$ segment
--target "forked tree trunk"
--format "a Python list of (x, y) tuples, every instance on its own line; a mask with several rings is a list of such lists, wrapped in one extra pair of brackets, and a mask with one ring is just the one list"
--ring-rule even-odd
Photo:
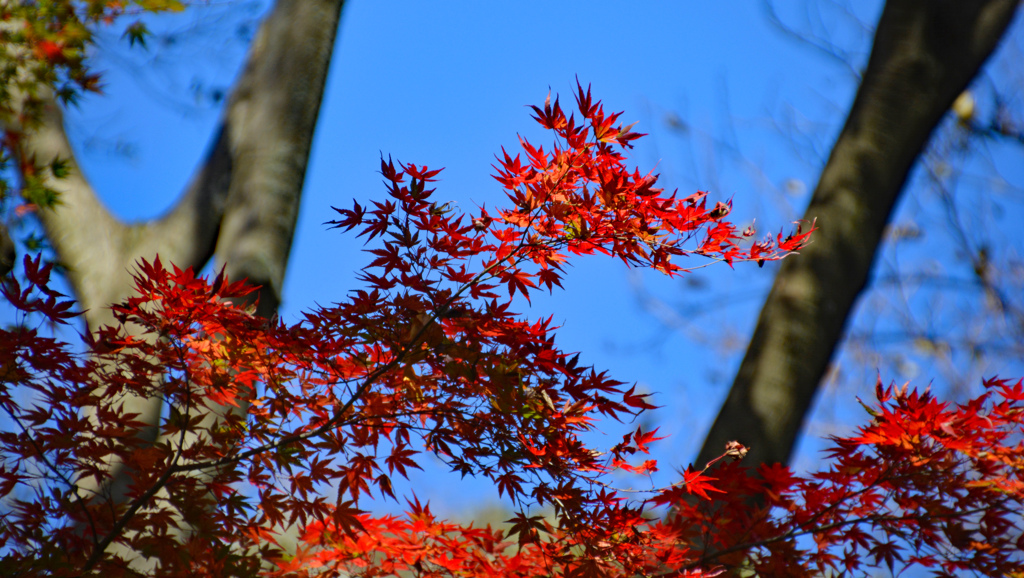
[[(313, 136), (344, 0), (278, 0), (262, 24), (251, 46), (242, 73), (227, 102), (211, 148), (177, 204), (163, 217), (144, 223), (123, 223), (105, 208), (75, 162), (58, 106), (52, 102), (46, 107), (42, 124), (23, 138), (24, 153), (44, 163), (58, 157), (70, 161), (71, 175), (59, 180), (49, 179), (45, 184), (60, 193), (59, 205), (39, 212), (40, 219), (61, 263), (67, 268), (69, 278), (90, 330), (115, 322), (108, 306), (131, 295), (131, 269), (139, 259), (153, 260), (158, 254), (164, 263), (201, 270), (214, 255), (232, 281), (244, 278), (260, 286), (258, 314), (268, 318), (277, 312)], [(130, 477), (123, 463), (109, 463), (110, 482), (102, 485), (87, 477), (78, 484), (84, 496), (101, 494), (116, 504), (124, 503)], [(135, 397), (124, 399), (123, 411), (137, 414), (150, 426), (141, 434), (149, 443), (157, 440), (162, 404), (160, 397)], [(207, 421), (215, 421), (226, 408), (212, 408)], [(130, 560), (132, 552), (119, 552)], [(132, 563), (138, 570), (146, 564)]]

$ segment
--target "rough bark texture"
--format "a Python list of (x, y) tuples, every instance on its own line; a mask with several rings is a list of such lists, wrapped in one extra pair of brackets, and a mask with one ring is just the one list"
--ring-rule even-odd
[(737, 440), (752, 448), (746, 460), (750, 465), (788, 461), (806, 415), (858, 295), (864, 287), (892, 209), (914, 163), (939, 121), (994, 49), (1014, 15), (1018, 0), (963, 2), (951, 0), (891, 0), (886, 3), (877, 28), (869, 64), (844, 127), (827, 162), (804, 218), (820, 226), (811, 245), (783, 264), (760, 315), (757, 326), (732, 387), (695, 463), (701, 465), (723, 453), (727, 441)]
[(251, 46), (249, 60), (229, 102), (223, 134), (228, 135), (228, 168), (231, 174), (227, 203), (216, 244), (216, 261), (226, 264), (227, 275), (233, 279), (246, 278), (262, 287), (258, 313), (266, 317), (273, 315), (280, 303), (282, 286), (299, 208), (299, 200), (343, 2), (339, 0), (280, 0)]

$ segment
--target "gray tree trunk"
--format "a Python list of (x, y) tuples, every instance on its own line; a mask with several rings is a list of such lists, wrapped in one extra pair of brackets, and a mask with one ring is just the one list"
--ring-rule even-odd
[[(203, 268), (215, 253), (233, 279), (245, 277), (262, 286), (260, 311), (267, 316), (276, 311), (293, 234), (304, 177), (343, 0), (279, 0), (263, 23), (249, 51), (245, 67), (228, 100), (211, 149), (175, 207), (161, 218), (143, 223), (124, 223), (109, 213), (81, 172), (73, 169), (67, 178), (45, 183), (60, 193), (60, 205), (39, 214), (60, 261), (68, 268), (68, 276), (91, 329), (113, 321), (107, 306), (128, 296), (131, 290), (130, 268), (140, 258), (152, 259), (158, 253), (162, 260), (183, 267)], [(55, 103), (47, 107), (43, 125), (25, 138), (26, 153), (40, 160), (56, 158), (75, 160), (64, 131), (60, 111)]]
[[(74, 155), (64, 131), (61, 112), (53, 101), (46, 107), (42, 124), (23, 138), (24, 152), (45, 163), (58, 157), (72, 162), (69, 177), (44, 183), (60, 194), (58, 206), (40, 211), (40, 219), (73, 288), (90, 330), (115, 322), (108, 306), (132, 294), (131, 269), (139, 259), (153, 260), (158, 254), (163, 263), (201, 270), (214, 255), (232, 281), (244, 278), (259, 286), (257, 314), (270, 318), (278, 308), (314, 131), (344, 0), (278, 0), (262, 24), (251, 46), (241, 75), (230, 95), (211, 148), (176, 206), (163, 217), (145, 223), (124, 223), (107, 211), (74, 161)], [(162, 407), (161, 398), (135, 397), (124, 400), (124, 411), (137, 414), (150, 426), (141, 435), (149, 442), (156, 440)], [(122, 463), (110, 463), (111, 483), (100, 486), (90, 479), (79, 483), (86, 496), (100, 492), (117, 504), (124, 502), (129, 476)]]
[(735, 439), (751, 448), (746, 460), (751, 465), (788, 461), (807, 413), (858, 295), (863, 289), (893, 207), (913, 165), (939, 121), (993, 51), (1014, 15), (1018, 0), (957, 1), (953, 0), (888, 0), (877, 27), (869, 63), (842, 132), (838, 137), (804, 217), (808, 221), (816, 220), (819, 230), (801, 254), (785, 260), (762, 310), (752, 338), (731, 389), (695, 463), (699, 467), (723, 453), (727, 442)]

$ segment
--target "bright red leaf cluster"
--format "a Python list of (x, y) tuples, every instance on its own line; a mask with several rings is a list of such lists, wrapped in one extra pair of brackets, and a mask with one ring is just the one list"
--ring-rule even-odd
[[(776, 466), (753, 476), (732, 465), (685, 471), (678, 485), (635, 494), (614, 489), (609, 473), (642, 474), (658, 469), (646, 455), (658, 432), (636, 429), (611, 448), (588, 448), (581, 439), (603, 417), (626, 421), (652, 406), (650, 400), (557, 348), (550, 318), (531, 321), (512, 313), (514, 295), (560, 286), (565, 263), (575, 255), (599, 252), (674, 275), (686, 270), (677, 262), (691, 254), (731, 262), (780, 259), (806, 241), (809, 231), (743, 246), (724, 204), (707, 209), (703, 193), (679, 200), (655, 187), (657, 178), (626, 168), (622, 150), (638, 137), (578, 86), (578, 120), (549, 101), (534, 110), (538, 121), (556, 134), (548, 151), (522, 140), (526, 159), (503, 152), (495, 169), (512, 205), (504, 210), (465, 215), (433, 199), (436, 169), (381, 161), (388, 198), (342, 210), (333, 225), (365, 236), (374, 259), (360, 274), (364, 285), (338, 304), (311, 311), (297, 324), (263, 320), (233, 303), (251, 290), (219, 276), (211, 282), (157, 261), (137, 265), (135, 297), (113, 307), (120, 324), (85, 338), (86, 352), (46, 335), (32, 323), (0, 332), (0, 407), (5, 415), (0, 435), (0, 565), (24, 576), (124, 575), (146, 558), (152, 576), (278, 575), (565, 576), (704, 575), (746, 563), (769, 574), (797, 574), (817, 568), (857, 569), (861, 563), (929, 564), (943, 570), (1019, 571), (1020, 558), (1010, 549), (1020, 497), (1019, 387), (996, 383), (989, 397), (957, 413), (925, 396), (885, 391), (876, 421), (853, 440), (836, 440), (835, 470), (804, 479)], [(461, 475), (488, 479), (518, 507), (507, 529), (466, 527), (437, 520), (417, 498), (396, 495), (394, 477), (412, 478), (426, 452), (438, 457)], [(50, 269), (37, 259), (26, 261), (26, 281), (5, 284), (4, 297), (31, 318), (67, 323), (71, 303), (47, 287)], [(167, 408), (156, 424), (126, 410), (125, 400), (160, 396)], [(409, 500), (406, 517), (376, 516), (363, 510), (371, 497)], [(301, 528), (298, 551), (278, 548), (278, 532)], [(120, 463), (129, 477), (121, 495), (108, 486)], [(658, 521), (664, 505), (675, 510), (671, 521)], [(745, 450), (736, 443), (724, 455), (738, 459)], [(974, 553), (963, 559), (950, 557), (951, 548)], [(797, 539), (813, 536), (817, 549)]]
[[(702, 501), (686, 500), (684, 488), (662, 493), (654, 502), (674, 507), (674, 518), (653, 531), (673, 533), (685, 544), (699, 542), (704, 545), (699, 558), (703, 564), (753, 568), (759, 576), (792, 575), (867, 574), (879, 565), (895, 575), (913, 566), (927, 568), (930, 576), (1021, 576), (1024, 569), (1024, 388), (1021, 381), (990, 379), (982, 395), (960, 406), (939, 402), (930, 393), (876, 385), (877, 406), (868, 409), (872, 421), (849, 438), (832, 438), (827, 469), (801, 478), (782, 465), (762, 465), (754, 475), (736, 463), (726, 463), (713, 470), (715, 492)], [(695, 555), (680, 553), (680, 563), (694, 565)]]

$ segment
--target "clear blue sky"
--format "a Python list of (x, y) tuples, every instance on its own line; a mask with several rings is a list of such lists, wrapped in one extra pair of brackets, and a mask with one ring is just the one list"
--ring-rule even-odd
[[(575, 78), (592, 85), (594, 95), (650, 136), (638, 144), (632, 159), (644, 171), (655, 169), (669, 188), (709, 190), (714, 198), (733, 198), (738, 222), (756, 219), (761, 230), (779, 230), (799, 215), (855, 92), (855, 80), (850, 69), (786, 37), (770, 25), (759, 2), (634, 1), (403, 2), (354, 0), (346, 8), (321, 113), (284, 295), (283, 318), (294, 321), (305, 307), (340, 300), (354, 284), (352, 272), (366, 262), (359, 243), (321, 225), (334, 216), (328, 207), (376, 197), (383, 191), (377, 171), (381, 152), (403, 161), (445, 168), (437, 195), (471, 211), (477, 204), (499, 205), (504, 197), (490, 175), (494, 152), (516, 147), (518, 132), (532, 138), (541, 135), (524, 105), (542, 102), (549, 89), (569, 99)], [(658, 453), (665, 469), (685, 466), (692, 459), (724, 395), (775, 268), (708, 267), (682, 280), (665, 280), (649, 273), (630, 274), (619, 262), (592, 257), (576, 264), (562, 291), (522, 309), (530, 317), (555, 316), (560, 344), (619, 379), (659, 393), (650, 421), (672, 436)], [(173, 203), (205, 152), (219, 111), (192, 89), (229, 88), (245, 47), (238, 35), (239, 24), (254, 15), (252, 2), (214, 2), (181, 16), (150, 20), (154, 31), (176, 33), (173, 47), (152, 39), (150, 51), (129, 50), (114, 32), (103, 37), (99, 67), (106, 70), (105, 96), (87, 98), (68, 122), (85, 171), (109, 207), (126, 219), (154, 218)], [(872, 33), (827, 13), (820, 23), (854, 54), (853, 71), (865, 64)], [(636, 288), (639, 283), (663, 300), (677, 325), (670, 329), (641, 305)], [(430, 498), (441, 511), (464, 512), (459, 496), (488, 496), (489, 489), (459, 487), (459, 492)], [(882, 4), (876, 0), (859, 3), (857, 17), (873, 25)], [(723, 347), (722, 331), (730, 332), (733, 347)], [(796, 10), (786, 18), (799, 25), (804, 16)], [(449, 485), (434, 479), (429, 488)]]

